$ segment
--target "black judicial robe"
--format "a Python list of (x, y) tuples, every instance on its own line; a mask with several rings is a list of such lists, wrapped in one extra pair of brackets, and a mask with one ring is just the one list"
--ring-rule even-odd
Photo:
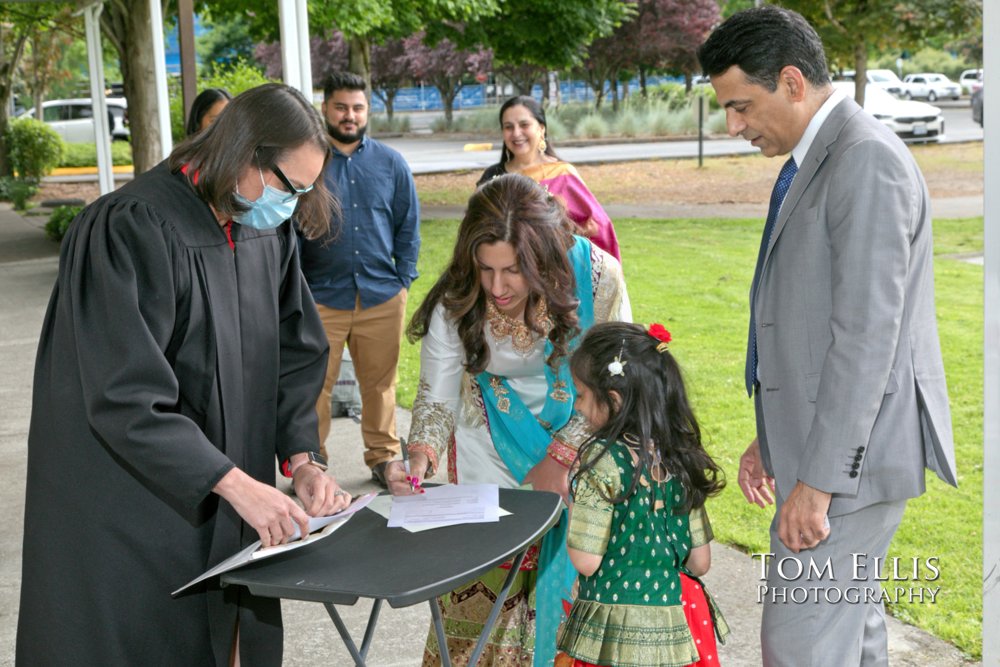
[(275, 484), (275, 462), (298, 452), (318, 449), (315, 405), (326, 370), (328, 343), (300, 268), (289, 222), (270, 232), (238, 227), (235, 254), (211, 211), (180, 174), (172, 174), (164, 163), (117, 191), (97, 200), (77, 217), (62, 245), (58, 278), (47, 310), (37, 354), (29, 438), (22, 578), (16, 654), (17, 665), (186, 666), (227, 665), (239, 617), (242, 665), (281, 665), (282, 633), (279, 602), (253, 598), (240, 588), (219, 588), (217, 581), (172, 600), (170, 593), (258, 537), (211, 488), (235, 465), (263, 483)]

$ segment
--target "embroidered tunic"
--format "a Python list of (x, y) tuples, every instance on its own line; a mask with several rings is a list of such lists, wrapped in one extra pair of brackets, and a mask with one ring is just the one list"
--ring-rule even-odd
[[(705, 508), (692, 510), (690, 514), (674, 514), (670, 508), (682, 503), (683, 489), (675, 477), (659, 484), (639, 485), (635, 494), (623, 503), (615, 505), (608, 501), (628, 488), (633, 472), (631, 456), (626, 445), (617, 443), (576, 481), (574, 502), (567, 540), (568, 547), (604, 557), (596, 574), (579, 578), (579, 594), (559, 640), (559, 648), (580, 661), (614, 667), (682, 666), (698, 662), (699, 656), (682, 607), (680, 573), (691, 549), (711, 542), (712, 532)], [(721, 635), (729, 632), (721, 615), (716, 615)], [(664, 501), (664, 507), (650, 510), (658, 499)]]

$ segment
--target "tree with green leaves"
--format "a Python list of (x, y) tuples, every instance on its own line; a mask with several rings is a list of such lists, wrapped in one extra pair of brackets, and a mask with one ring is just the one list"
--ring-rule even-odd
[(873, 52), (895, 49), (901, 50), (918, 46), (934, 35), (964, 36), (982, 24), (982, 0), (900, 0), (890, 3), (877, 0), (785, 0), (781, 4), (802, 14), (816, 29), (822, 39), (830, 62), (850, 63), (855, 71), (855, 100), (863, 105), (868, 59)]
[(55, 27), (51, 23), (62, 7), (59, 3), (0, 3), (0, 177), (12, 175), (13, 170), (6, 138), (10, 117), (11, 101), (14, 89), (15, 78), (30, 39), (42, 29)]
[[(335, 31), (340, 31), (347, 41), (349, 53), (348, 69), (371, 82), (371, 46), (395, 38), (405, 38), (429, 26), (448, 23), (455, 24), (496, 16), (505, 0), (350, 0), (311, 0), (308, 5), (311, 34), (327, 38)], [(279, 39), (279, 23), (277, 13), (277, 2), (255, 3), (251, 9), (244, 0), (205, 0), (203, 5), (210, 9), (215, 17), (229, 16), (245, 22), (256, 40), (268, 42)]]
[(80, 37), (79, 20), (72, 16), (72, 7), (62, 6), (47, 23), (37, 24), (29, 39), (20, 67), (21, 79), (32, 97), (37, 119), (42, 121), (43, 102), (55, 82), (67, 79), (72, 75), (62, 64), (62, 55), (72, 42)]
[[(587, 47), (594, 39), (611, 34), (616, 27), (631, 16), (634, 2), (623, 0), (504, 0), (501, 21), (489, 15), (470, 20), (462, 24), (439, 24), (428, 28), (430, 42), (447, 37), (460, 48), (488, 47), (492, 49), (498, 72), (509, 66), (533, 66), (539, 71), (568, 69), (582, 62)], [(521, 82), (515, 82), (519, 89), (524, 90)]]

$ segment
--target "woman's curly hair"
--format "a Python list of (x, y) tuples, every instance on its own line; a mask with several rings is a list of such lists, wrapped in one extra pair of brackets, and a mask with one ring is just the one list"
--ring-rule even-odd
[(573, 226), (567, 217), (563, 205), (532, 179), (521, 175), (510, 174), (497, 177), (479, 187), (470, 198), (466, 213), (459, 229), (451, 261), (416, 312), (407, 328), (408, 339), (413, 342), (427, 335), (431, 317), (438, 302), (455, 323), (466, 354), (465, 367), (470, 374), (478, 374), (489, 364), (489, 349), (484, 336), (488, 295), (481, 284), (477, 252), (479, 246), (505, 242), (514, 247), (520, 271), (530, 289), (525, 311), (525, 323), (534, 331), (544, 335), (542, 324), (531, 320), (538, 300), (545, 300), (552, 326), (548, 336), (554, 350), (546, 361), (552, 366), (568, 353), (569, 343), (579, 331), (575, 279), (568, 252), (574, 243)]

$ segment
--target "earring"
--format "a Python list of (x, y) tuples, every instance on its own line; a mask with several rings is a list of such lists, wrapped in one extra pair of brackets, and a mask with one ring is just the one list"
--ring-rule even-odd
[(538, 149), (540, 153), (545, 153), (545, 152), (547, 148), (547, 143), (545, 138), (543, 134), (543, 136), (538, 145)]

